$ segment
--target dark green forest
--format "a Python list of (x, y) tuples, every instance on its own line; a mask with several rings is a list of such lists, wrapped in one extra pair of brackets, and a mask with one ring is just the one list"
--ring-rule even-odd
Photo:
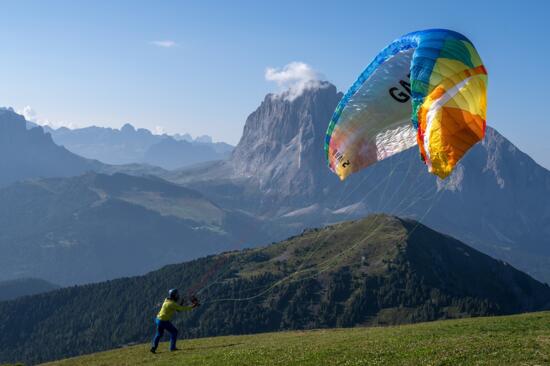
[(307, 231), (300, 235), (267, 247), (220, 254), (177, 265), (171, 265), (142, 276), (62, 289), (43, 294), (0, 303), (0, 362), (23, 362), (34, 363), (149, 341), (154, 332), (153, 320), (168, 288), (179, 287), (186, 298), (195, 293), (202, 302), (202, 307), (174, 319), (182, 338), (264, 332), (277, 330), (398, 324), (451, 318), (508, 314), (545, 309), (550, 305), (550, 288), (503, 262), (495, 260), (448, 236), (443, 235), (415, 222), (384, 215), (374, 215), (365, 219)]

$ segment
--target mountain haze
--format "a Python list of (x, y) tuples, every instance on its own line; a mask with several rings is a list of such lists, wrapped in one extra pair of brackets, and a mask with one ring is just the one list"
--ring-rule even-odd
[[(58, 146), (39, 128), (26, 130), (21, 116), (5, 109), (0, 117), (0, 126), (11, 126), (3, 135), (6, 140), (2, 146), (6, 182), (39, 176), (74, 175), (90, 169), (112, 174), (118, 171), (134, 175), (155, 174), (197, 192), (217, 210), (202, 211), (201, 224), (197, 225), (194, 218), (184, 218), (195, 222), (189, 227), (203, 227), (207, 221), (209, 235), (203, 236), (207, 242), (221, 240), (209, 249), (180, 257), (180, 261), (227, 247), (225, 239), (229, 235), (231, 245), (255, 246), (282, 239), (306, 229), (380, 212), (413, 218), (460, 239), (486, 253), (505, 260), (541, 280), (550, 282), (550, 174), (493, 129), (488, 127), (485, 139), (470, 150), (449, 178), (443, 181), (428, 173), (414, 148), (372, 166), (342, 182), (326, 167), (323, 147), (327, 123), (341, 95), (333, 85), (325, 82), (306, 89), (294, 98), (270, 94), (247, 119), (241, 140), (228, 160), (203, 162), (193, 167), (172, 172), (146, 165), (109, 166), (79, 157)], [(37, 269), (29, 272), (13, 249), (20, 245), (26, 248), (40, 247), (39, 242), (50, 242), (46, 226), (38, 230), (42, 222), (50, 224), (61, 218), (55, 215), (29, 220), (34, 214), (20, 205), (31, 197), (40, 205), (51, 192), (50, 188), (40, 191), (35, 188), (40, 185), (22, 183), (0, 193), (0, 205), (6, 208), (0, 216), (0, 222), (17, 222), (13, 227), (7, 226), (0, 240), (1, 245), (13, 251), (3, 257), (7, 264), (0, 279), (36, 276), (62, 284), (73, 283), (71, 279), (45, 276)], [(93, 275), (74, 282), (107, 279), (124, 273), (137, 274), (171, 262), (171, 256), (154, 254), (158, 261), (137, 260), (130, 272), (114, 271), (98, 277), (98, 268), (92, 268)], [(168, 214), (152, 210), (164, 220), (182, 210), (178, 201), (163, 200), (162, 207)], [(74, 234), (91, 246), (99, 245), (90, 228), (79, 225)], [(92, 205), (97, 198), (89, 199), (87, 193), (76, 197), (77, 204), (94, 212), (107, 207)], [(32, 263), (43, 254), (50, 260), (41, 262), (43, 266), (56, 267), (55, 257), (48, 257), (51, 250), (34, 251)], [(166, 145), (156, 158), (168, 155), (180, 157), (172, 140), (164, 140)], [(107, 228), (113, 224), (108, 215), (99, 215), (93, 220), (99, 228)], [(65, 212), (68, 203), (60, 198), (48, 203), (53, 211)], [(139, 137), (148, 133), (126, 125), (119, 133)], [(32, 227), (25, 235), (19, 235), (14, 229), (21, 222)], [(109, 246), (94, 249), (98, 259), (108, 255)], [(85, 186), (88, 179), (80, 178), (61, 184), (67, 189), (78, 180)], [(52, 245), (59, 249), (66, 240), (60, 233)], [(224, 212), (227, 222), (220, 224), (218, 212)], [(144, 216), (151, 215), (150, 207), (141, 206)], [(116, 198), (117, 204), (136, 204)], [(154, 242), (156, 234), (149, 234), (148, 242)], [(175, 144), (188, 143), (183, 136)], [(28, 233), (36, 233), (30, 245)], [(133, 220), (139, 221), (143, 218), (136, 214)], [(75, 220), (72, 215), (63, 220)]]
[(124, 276), (141, 274), (169, 263), (174, 263), (231, 248), (237, 248), (262, 235), (255, 219), (243, 214), (223, 209), (196, 191), (182, 187), (155, 177), (139, 177), (122, 174), (108, 175), (93, 173), (69, 178), (53, 178), (15, 183), (0, 190), (0, 250), (3, 254), (0, 258), (0, 280), (30, 277), (37, 277), (62, 285), (101, 281)]
[(165, 169), (173, 169), (208, 161), (226, 159), (231, 152), (233, 146), (220, 142), (214, 144), (209, 136), (201, 136), (194, 140), (188, 135), (156, 135), (146, 129), (136, 128), (130, 124), (126, 124), (119, 129), (92, 126), (84, 128), (72, 129), (63, 127), (56, 129), (48, 128), (47, 130), (57, 144), (64, 146), (69, 150), (84, 157), (98, 160), (108, 164), (125, 164), (144, 163), (161, 167)]
[(44, 280), (33, 278), (24, 278), (20, 279), (0, 282), (0, 301), (12, 300), (24, 296), (28, 296), (42, 293), (54, 290), (60, 287)]

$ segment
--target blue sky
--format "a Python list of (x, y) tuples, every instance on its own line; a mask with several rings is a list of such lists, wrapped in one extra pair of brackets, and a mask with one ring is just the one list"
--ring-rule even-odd
[(488, 122), (543, 166), (550, 167), (550, 119), (547, 114), (550, 103), (550, 35), (549, 24), (550, 1), (362, 1), (278, 1), (258, 1), (16, 1), (2, 3), (0, 75), (0, 105), (12, 106), (19, 111), (29, 105), (39, 121), (77, 126), (98, 125), (118, 127), (127, 122), (139, 127), (196, 135), (209, 134), (217, 140), (237, 143), (247, 115), (257, 107), (266, 93), (279, 90), (276, 84), (265, 79), (266, 67), (280, 68), (293, 61), (304, 62), (344, 92), (382, 47), (401, 35), (414, 30), (438, 27), (458, 30), (474, 42), (489, 71)]

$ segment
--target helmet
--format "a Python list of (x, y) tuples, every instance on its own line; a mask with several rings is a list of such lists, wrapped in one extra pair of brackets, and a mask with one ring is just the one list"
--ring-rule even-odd
[(176, 301), (179, 299), (179, 294), (178, 289), (174, 288), (168, 291), (169, 298)]

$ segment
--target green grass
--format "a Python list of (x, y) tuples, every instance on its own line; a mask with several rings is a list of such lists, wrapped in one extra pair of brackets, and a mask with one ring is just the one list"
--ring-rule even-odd
[(149, 354), (149, 345), (141, 345), (54, 362), (47, 365), (240, 365), (340, 365), (344, 366), (361, 365), (550, 365), (550, 311), (512, 316), (462, 319), (379, 328), (359, 328), (282, 332), (242, 336), (229, 336), (179, 341), (180, 352), (167, 352), (168, 344), (162, 343), (156, 355)]

